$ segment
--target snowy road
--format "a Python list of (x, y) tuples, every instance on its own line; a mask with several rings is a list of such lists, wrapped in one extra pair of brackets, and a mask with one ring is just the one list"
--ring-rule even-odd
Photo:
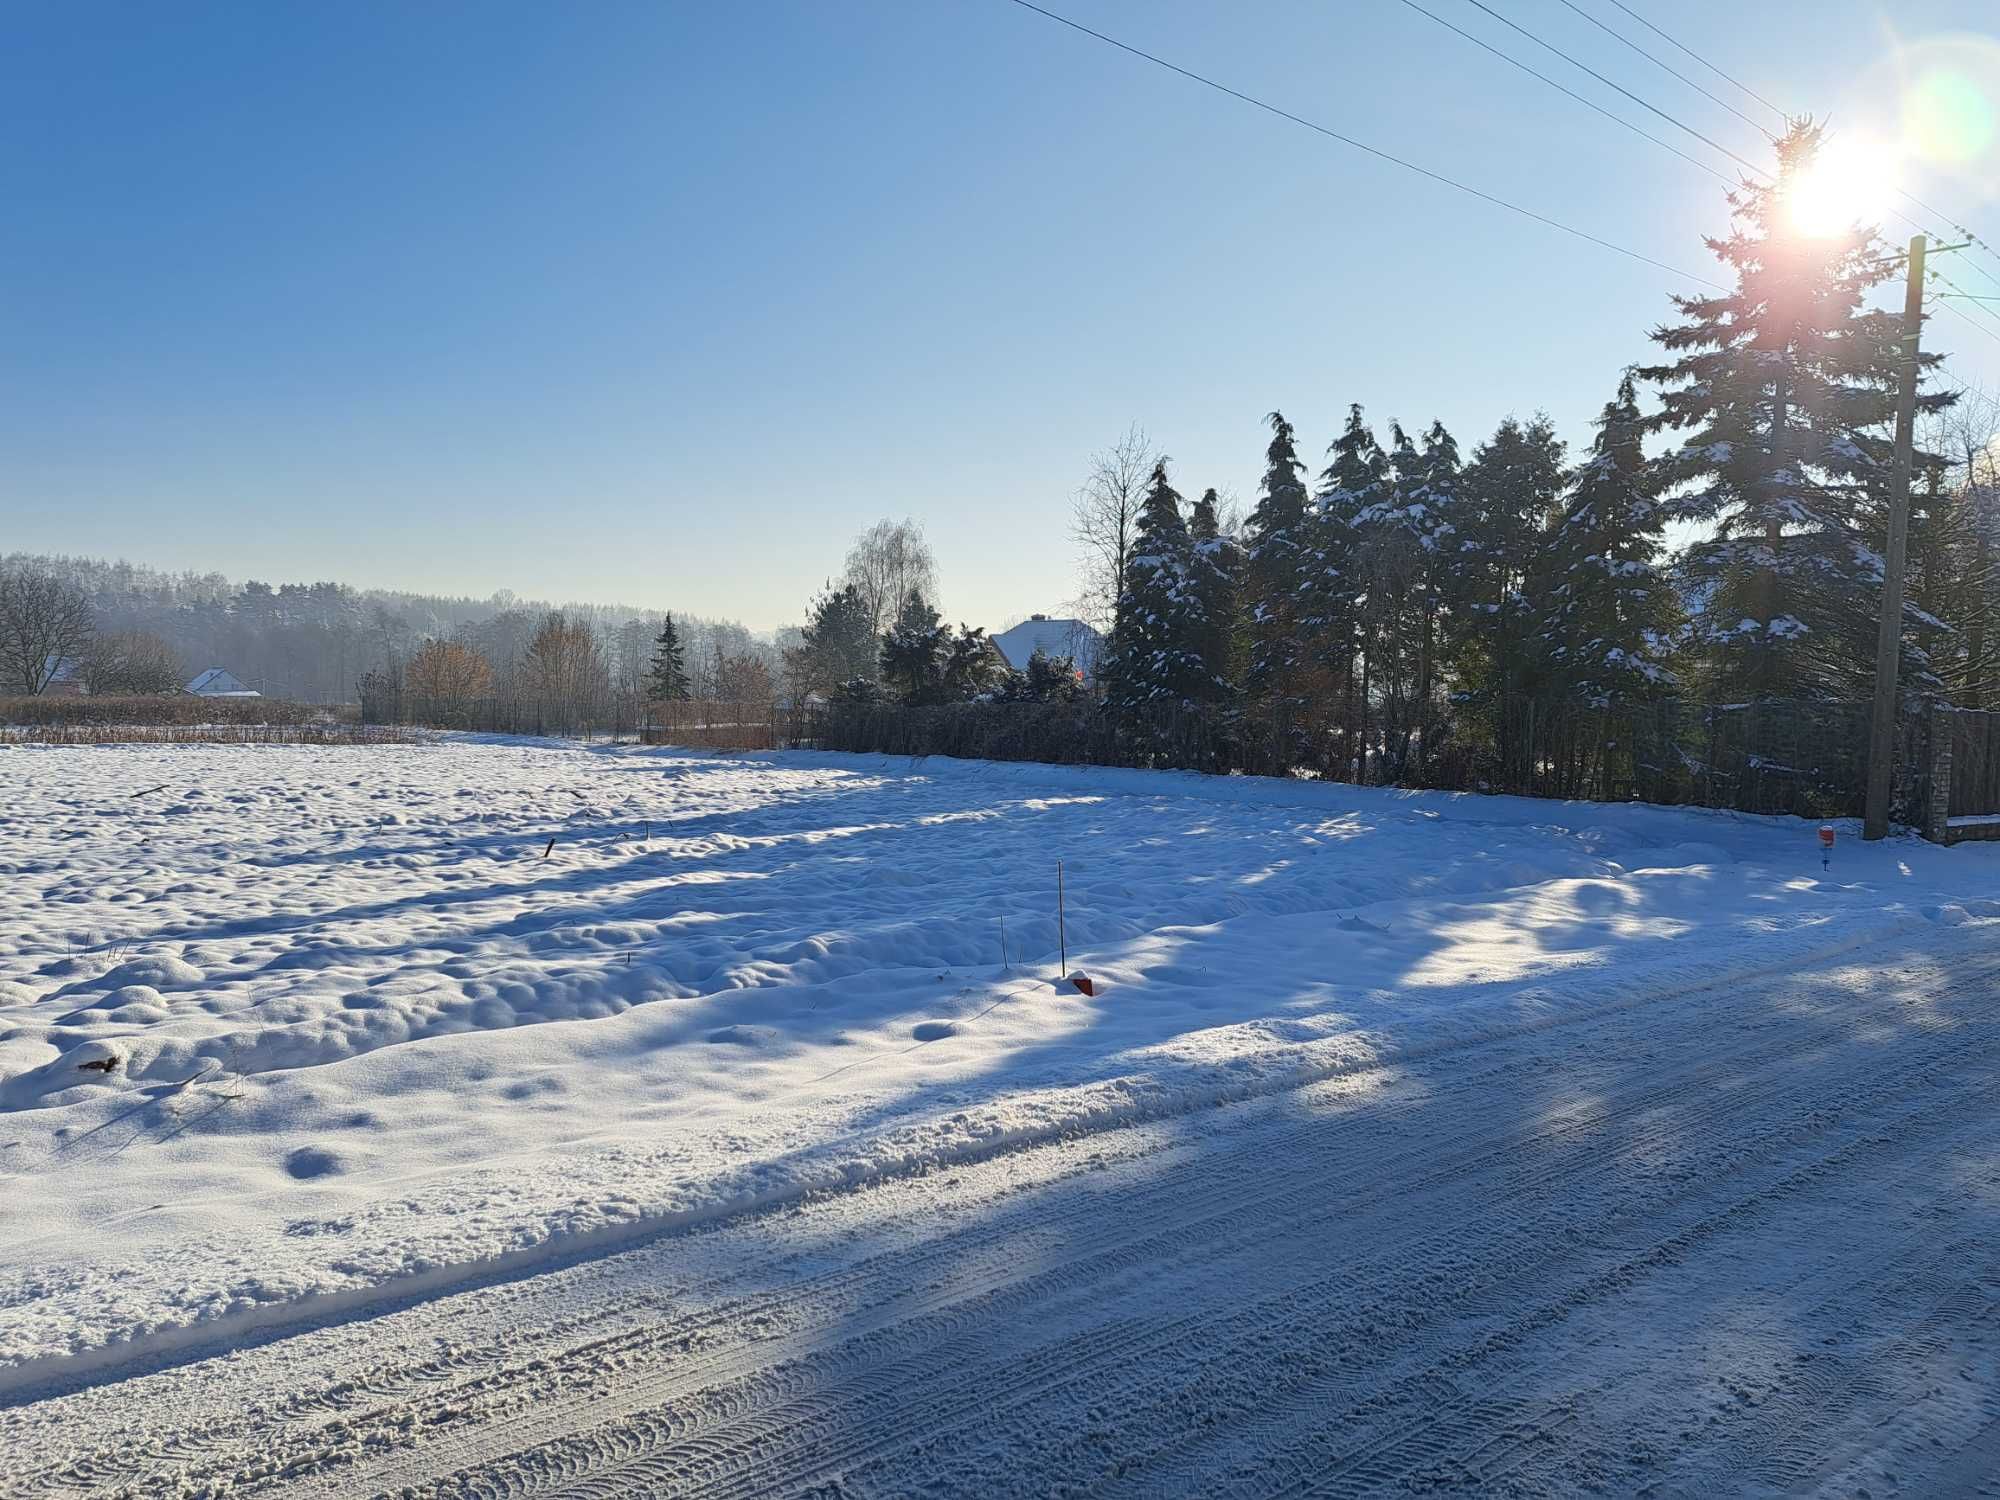
[(1354, 1495), (1409, 1488), (1504, 1494), (1992, 1494), (2000, 1453), (2000, 928), (1974, 923), (1902, 934), (1786, 976), (1539, 1017), (1388, 1067), (810, 1200), (569, 1266), (0, 1412), (6, 1494), (595, 1495)]

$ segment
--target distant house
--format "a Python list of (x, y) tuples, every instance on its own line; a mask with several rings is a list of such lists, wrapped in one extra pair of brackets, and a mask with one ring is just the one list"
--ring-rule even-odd
[(262, 696), (258, 691), (249, 688), (224, 668), (212, 667), (201, 673), (188, 684), (185, 690), (188, 694), (205, 697), (256, 698)]
[(46, 696), (81, 696), (87, 691), (80, 662), (71, 658), (51, 659), (44, 661), (49, 676), (43, 691)]
[(1091, 676), (1102, 647), (1102, 636), (1086, 622), (1069, 618), (1059, 619), (1036, 613), (1025, 621), (990, 638), (995, 649), (1011, 668), (1022, 671), (1037, 648), (1050, 658), (1070, 657), (1086, 678)]

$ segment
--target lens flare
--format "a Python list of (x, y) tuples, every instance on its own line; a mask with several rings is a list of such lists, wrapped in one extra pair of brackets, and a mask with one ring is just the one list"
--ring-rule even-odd
[(1909, 85), (1903, 100), (1903, 127), (1906, 147), (1919, 159), (1945, 166), (1964, 166), (1978, 161), (1993, 146), (2000, 122), (1996, 121), (1996, 100), (1970, 71), (1950, 65), (1929, 67)]
[(1796, 231), (1810, 237), (1834, 237), (1860, 226), (1880, 223), (1898, 184), (1900, 175), (1896, 154), (1880, 143), (1858, 138), (1836, 137), (1827, 140), (1810, 165), (1789, 177), (1782, 189), (1786, 216)]

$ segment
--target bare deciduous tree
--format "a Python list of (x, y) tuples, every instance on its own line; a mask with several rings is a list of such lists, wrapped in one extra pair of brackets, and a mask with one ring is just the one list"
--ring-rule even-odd
[(30, 696), (42, 694), (64, 661), (75, 659), (93, 634), (93, 610), (85, 593), (48, 572), (19, 570), (0, 575), (0, 676), (11, 689)]
[(434, 639), (426, 642), (414, 655), (407, 666), (405, 680), (408, 691), (419, 697), (447, 703), (461, 703), (484, 696), (491, 691), (493, 675), (489, 664), (479, 653), (460, 643)]
[(904, 600), (914, 591), (933, 601), (939, 591), (935, 558), (919, 523), (910, 518), (898, 523), (885, 517), (858, 537), (847, 555), (844, 582), (853, 586), (869, 612), (872, 631), (878, 635), (887, 629)]
[(94, 695), (156, 695), (171, 692), (187, 680), (185, 665), (171, 645), (156, 635), (141, 631), (120, 631), (94, 636), (78, 657), (85, 690)]
[(772, 676), (765, 662), (754, 656), (730, 656), (724, 658), (719, 667), (716, 697), (720, 701), (738, 703), (769, 703), (774, 697)]
[(543, 618), (527, 654), (525, 675), (531, 691), (550, 704), (572, 706), (591, 702), (608, 690), (608, 675), (601, 648), (590, 625), (554, 610)]
[(1911, 499), (1911, 537), (1907, 581), (1911, 601), (1949, 627), (1946, 633), (1923, 642), (1956, 703), (1973, 709), (1990, 705), (2000, 693), (2000, 661), (1996, 661), (1995, 640), (2000, 637), (2000, 400), (1975, 388), (1964, 388), (1957, 403), (1921, 418), (1918, 448), (1932, 459)]
[(1161, 458), (1145, 431), (1135, 423), (1120, 440), (1091, 457), (1087, 476), (1073, 499), (1073, 536), (1081, 548), (1081, 591), (1076, 606), (1079, 616), (1108, 635), (1115, 622), (1116, 607), (1141, 506), (1152, 470)]

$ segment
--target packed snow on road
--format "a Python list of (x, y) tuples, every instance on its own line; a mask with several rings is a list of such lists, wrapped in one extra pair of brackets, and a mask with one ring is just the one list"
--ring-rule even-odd
[(1358, 1494), (1409, 1487), (1488, 1493), (1979, 1493), (2000, 1455), (2000, 848), (1838, 836), (1824, 870), (1816, 827), (1796, 820), (1131, 771), (783, 753), (732, 756), (445, 737), (418, 746), (16, 746), (0, 763), (0, 1494)]

